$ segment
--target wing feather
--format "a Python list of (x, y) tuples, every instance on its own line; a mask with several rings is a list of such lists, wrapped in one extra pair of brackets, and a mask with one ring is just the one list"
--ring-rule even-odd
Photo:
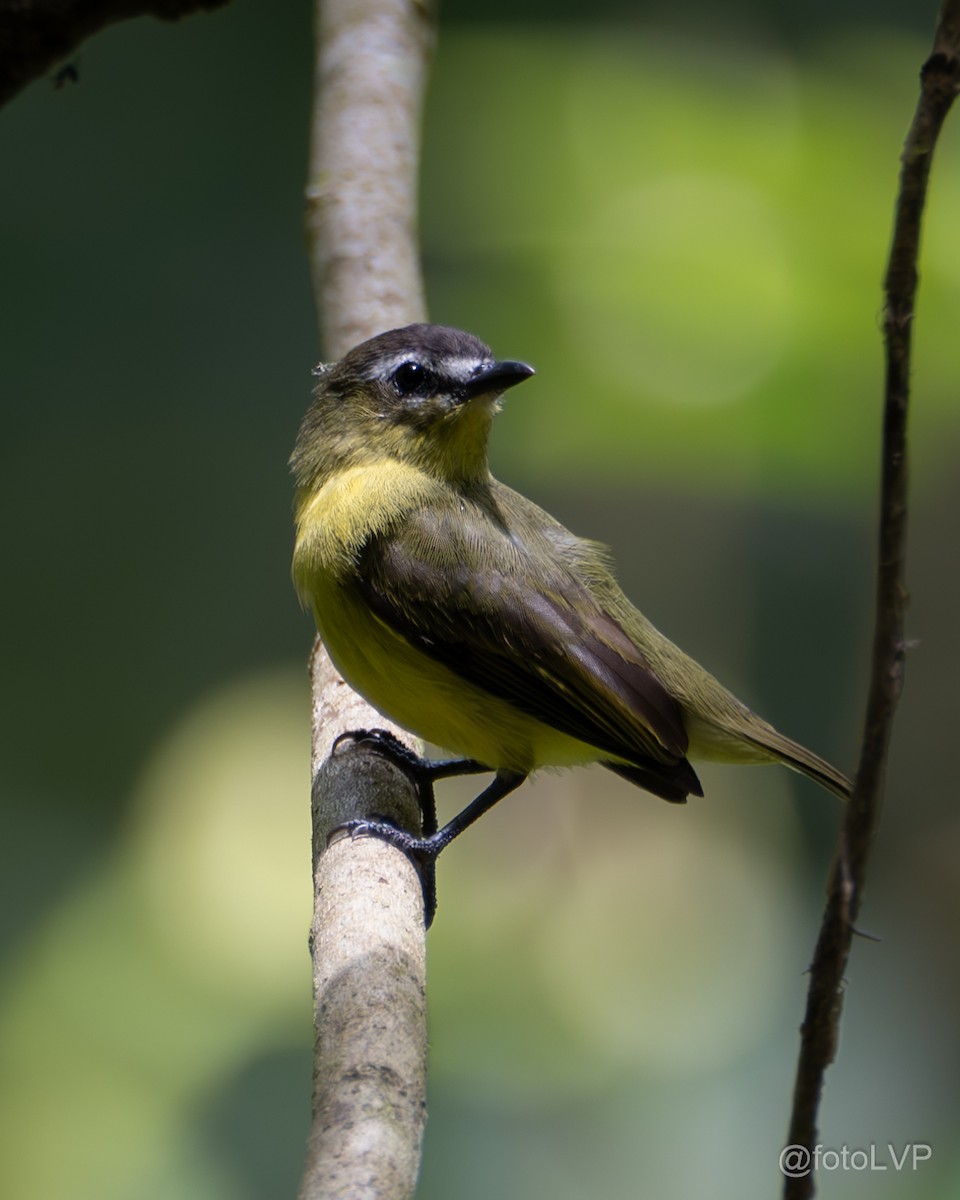
[(489, 518), (479, 512), (444, 515), (431, 511), (411, 515), (399, 530), (367, 542), (357, 566), (353, 582), (376, 615), (413, 645), (471, 683), (511, 703), (538, 720), (641, 769), (650, 789), (677, 799), (679, 793), (701, 792), (696, 776), (685, 759), (688, 741), (679, 704), (660, 682), (640, 650), (615, 619), (600, 606), (577, 571), (546, 539), (533, 556), (522, 536), (478, 526)]

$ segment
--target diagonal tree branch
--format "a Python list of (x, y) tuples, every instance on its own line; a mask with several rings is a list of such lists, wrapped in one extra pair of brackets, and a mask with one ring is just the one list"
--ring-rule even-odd
[(133, 17), (151, 15), (166, 20), (176, 20), (193, 12), (221, 7), (230, 0), (14, 0), (0, 0), (0, 107), (31, 82), (47, 73), (74, 53), (83, 41), (108, 25)]
[(907, 512), (907, 424), (911, 345), (921, 225), (934, 149), (942, 126), (960, 87), (960, 0), (944, 0), (931, 54), (922, 69), (920, 95), (901, 158), (901, 174), (885, 288), (884, 326), (886, 366), (883, 427), (881, 502), (874, 644), (863, 741), (854, 790), (841, 829), (826, 904), (812, 965), (787, 1144), (802, 1151), (796, 1163), (807, 1171), (785, 1178), (784, 1200), (805, 1200), (815, 1194), (815, 1181), (809, 1169), (817, 1138), (818, 1109), (826, 1070), (835, 1057), (842, 1006), (842, 987), (856, 919), (861, 905), (872, 838), (877, 824), (887, 751), (904, 672), (905, 555)]
[[(418, 834), (420, 814), (411, 783), (397, 767), (355, 745), (333, 747), (339, 734), (362, 728), (385, 727), (410, 744), (409, 735), (387, 723), (338, 677), (319, 641), (312, 656), (313, 732), (314, 913), (311, 937), (314, 972), (315, 1037), (313, 1115), (300, 1200), (371, 1197), (396, 1200), (411, 1196), (416, 1182), (425, 1116), (426, 1040), (424, 901), (415, 868), (402, 852), (378, 838), (329, 837), (347, 819), (384, 815)], [(306, 218), (315, 296), (327, 355), (338, 358), (354, 344), (386, 329), (425, 318), (416, 229), (420, 115), (433, 32), (425, 5), (414, 0), (317, 0), (315, 101)]]

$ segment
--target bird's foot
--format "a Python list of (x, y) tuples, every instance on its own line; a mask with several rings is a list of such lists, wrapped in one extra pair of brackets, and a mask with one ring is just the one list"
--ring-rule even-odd
[(382, 729), (361, 729), (342, 734), (333, 742), (332, 754), (346, 741), (372, 749), (395, 764), (414, 784), (421, 816), (421, 835), (416, 835), (386, 819), (360, 818), (343, 823), (334, 830), (332, 836), (342, 831), (352, 836), (379, 836), (405, 853), (413, 860), (419, 871), (423, 891), (426, 928), (430, 927), (436, 911), (436, 858), (451, 838), (447, 831), (439, 833), (433, 784), (435, 780), (453, 775), (473, 773), (488, 770), (483, 764), (464, 759), (433, 761), (422, 758), (391, 733)]
[(370, 747), (402, 768), (412, 774), (418, 774), (428, 763), (388, 730), (376, 729), (358, 729), (342, 733), (335, 739), (330, 752), (335, 753), (342, 743), (349, 742)]
[(417, 755), (392, 734), (382, 729), (352, 731), (341, 735), (334, 742), (331, 754), (346, 740), (369, 747), (391, 761), (410, 778), (416, 789), (421, 815), (421, 834), (417, 835), (383, 817), (359, 818), (345, 822), (334, 830), (332, 836), (342, 833), (351, 837), (378, 836), (408, 854), (418, 868), (423, 890), (426, 928), (430, 927), (436, 911), (436, 859), (440, 852), (461, 832), (499, 799), (521, 783), (526, 776), (518, 772), (500, 771), (492, 783), (465, 809), (439, 830), (433, 788), (434, 780), (455, 776), (490, 771), (488, 766), (473, 759), (428, 760)]

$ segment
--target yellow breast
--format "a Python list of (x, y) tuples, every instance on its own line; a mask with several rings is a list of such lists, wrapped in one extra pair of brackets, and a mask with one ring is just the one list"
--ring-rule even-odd
[(339, 472), (317, 489), (299, 498), (296, 516), (297, 533), (293, 563), (294, 582), (305, 603), (310, 594), (310, 582), (318, 573), (340, 579), (349, 571), (360, 548), (371, 537), (385, 533), (408, 512), (428, 502), (431, 492), (442, 486), (420, 471), (388, 458), (372, 466), (351, 467)]
[(320, 636), (342, 677), (382, 713), (419, 736), (457, 754), (476, 759), (495, 768), (503, 767), (527, 772), (543, 765), (571, 765), (596, 759), (596, 750), (555, 730), (457, 676), (454, 672), (407, 642), (372, 612), (350, 578), (357, 554), (369, 537), (384, 533), (410, 509), (429, 502), (432, 488), (442, 486), (415, 470), (391, 461), (376, 468), (356, 468), (340, 473), (300, 505), (292, 574), (302, 601), (312, 609)]

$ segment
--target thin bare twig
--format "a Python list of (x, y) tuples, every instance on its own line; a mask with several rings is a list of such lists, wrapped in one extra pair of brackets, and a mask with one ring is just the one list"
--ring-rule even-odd
[[(381, 757), (350, 746), (330, 753), (337, 735), (360, 728), (385, 727), (409, 743), (410, 736), (391, 726), (340, 680), (318, 641), (312, 658), (313, 740), (314, 914), (311, 939), (314, 968), (315, 1038), (313, 1117), (300, 1199), (400, 1200), (412, 1194), (417, 1175), (425, 1116), (426, 1042), (424, 902), (415, 868), (403, 853), (378, 838), (340, 838), (328, 846), (331, 832), (346, 820), (381, 814), (419, 833), (419, 810), (408, 777)], [(416, 229), (420, 116), (432, 31), (424, 6), (413, 0), (318, 0), (315, 105), (307, 202), (307, 226), (315, 294), (326, 353), (335, 359), (356, 343), (383, 330), (425, 318)]]
[(800, 1173), (785, 1177), (784, 1200), (806, 1200), (816, 1192), (811, 1166), (817, 1139), (818, 1110), (826, 1069), (835, 1057), (842, 1006), (842, 987), (855, 924), (862, 899), (871, 844), (878, 819), (885, 762), (904, 671), (905, 554), (907, 510), (907, 423), (911, 344), (921, 224), (933, 154), (940, 130), (960, 87), (960, 0), (947, 0), (942, 6), (931, 55), (922, 68), (920, 95), (901, 158), (901, 175), (885, 289), (884, 331), (886, 363), (879, 546), (874, 644), (863, 741), (853, 795), (845, 814), (812, 966), (796, 1076), (787, 1145), (801, 1150), (794, 1164)]

